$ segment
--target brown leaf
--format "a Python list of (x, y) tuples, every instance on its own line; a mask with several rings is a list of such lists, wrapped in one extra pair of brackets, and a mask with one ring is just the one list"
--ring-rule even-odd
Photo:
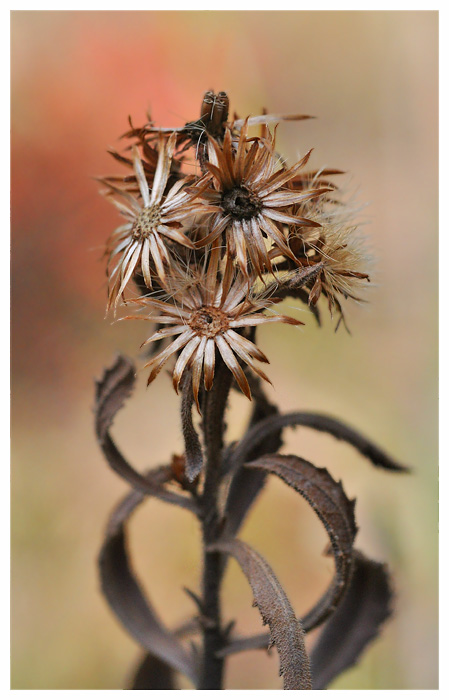
[(105, 370), (103, 378), (96, 383), (96, 394), (95, 423), (97, 438), (109, 465), (115, 472), (140, 492), (157, 497), (162, 500), (188, 509), (196, 513), (198, 509), (195, 502), (190, 498), (168, 490), (159, 483), (150, 480), (138, 472), (131, 466), (118, 449), (110, 435), (109, 430), (117, 413), (133, 390), (135, 382), (135, 369), (133, 363), (129, 359), (119, 355), (111, 368)]
[(390, 615), (393, 595), (388, 574), (384, 565), (368, 559), (359, 552), (355, 552), (355, 564), (351, 583), (343, 600), (324, 628), (311, 654), (313, 689), (324, 689), (341, 673), (356, 664), (361, 654), (369, 643), (378, 636), (381, 626)]
[(296, 412), (287, 414), (274, 415), (263, 419), (249, 430), (235, 448), (228, 465), (231, 472), (246, 461), (254, 448), (271, 433), (279, 431), (280, 428), (287, 427), (303, 426), (327, 433), (338, 439), (349, 443), (376, 466), (390, 471), (401, 472), (410, 472), (409, 468), (397, 462), (359, 432), (340, 421), (324, 414), (308, 412)]
[[(132, 568), (127, 551), (125, 524), (134, 511), (145, 499), (145, 495), (137, 491), (131, 491), (119, 504), (112, 514), (108, 523), (105, 540), (100, 553), (99, 560), (100, 576), (103, 594), (114, 612), (131, 636), (147, 651), (161, 661), (191, 678), (195, 683), (196, 675), (193, 660), (187, 653), (175, 636), (167, 630), (144, 594)], [(153, 473), (154, 479), (159, 472), (159, 480), (162, 481), (168, 477), (160, 469)]]
[(97, 436), (100, 441), (104, 440), (116, 414), (133, 391), (135, 383), (135, 368), (131, 360), (123, 356), (118, 355), (112, 367), (105, 370), (102, 379), (96, 382), (96, 420), (95, 424), (96, 428)]
[(207, 548), (211, 551), (221, 551), (234, 557), (239, 563), (251, 586), (256, 604), (262, 616), (263, 624), (269, 624), (271, 636), (271, 643), (277, 646), (280, 662), (280, 673), (283, 677), (284, 689), (288, 690), (299, 689), (311, 689), (311, 683), (309, 663), (304, 643), (304, 634), (301, 624), (297, 618), (285, 593), (271, 568), (263, 558), (247, 544), (235, 539), (220, 540)]
[(304, 629), (309, 630), (321, 624), (335, 609), (344, 594), (349, 583), (352, 571), (353, 555), (352, 547), (357, 530), (354, 517), (354, 501), (350, 501), (346, 496), (340, 483), (336, 482), (324, 468), (318, 468), (309, 462), (298, 457), (275, 454), (262, 457), (246, 465), (246, 467), (262, 469), (276, 475), (303, 496), (313, 508), (324, 525), (329, 536), (335, 560), (336, 574), (328, 590), (303, 620)]
[[(263, 472), (244, 469), (242, 465), (236, 472), (229, 484), (227, 490), (225, 509), (225, 535), (228, 537), (236, 535), (255, 500), (263, 488), (267, 477)], [(249, 381), (254, 401), (254, 406), (250, 421), (249, 428), (258, 423), (261, 419), (271, 415), (278, 415), (278, 408), (269, 402), (265, 395), (259, 377), (247, 376)], [(269, 434), (266, 439), (256, 446), (255, 450), (250, 454), (248, 459), (255, 459), (264, 454), (277, 451), (282, 445), (281, 435), (282, 429)]]

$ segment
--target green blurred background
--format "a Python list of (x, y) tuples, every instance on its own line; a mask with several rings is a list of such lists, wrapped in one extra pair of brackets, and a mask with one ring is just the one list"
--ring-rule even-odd
[[(287, 448), (342, 477), (349, 496), (357, 496), (358, 547), (391, 566), (397, 595), (395, 616), (358, 666), (334, 683), (335, 688), (436, 688), (437, 682), (437, 98), (438, 14), (431, 12), (35, 12), (12, 12), (12, 373), (12, 688), (122, 688), (139, 651), (113, 617), (99, 593), (96, 560), (107, 516), (127, 487), (107, 467), (93, 438), (93, 381), (119, 350), (136, 357), (146, 331), (138, 324), (112, 324), (104, 319), (106, 288), (101, 256), (105, 239), (120, 220), (113, 209), (98, 195), (92, 176), (120, 172), (106, 151), (126, 129), (128, 113), (140, 125), (149, 107), (157, 124), (172, 126), (197, 118), (205, 89), (226, 90), (239, 117), (269, 111), (313, 113), (318, 120), (280, 125), (277, 144), (292, 162), (314, 146), (312, 166), (336, 166), (351, 174), (342, 179), (365, 207), (363, 228), (377, 262), (368, 306), (345, 305), (352, 336), (327, 319), (319, 330), (306, 309), (296, 311), (307, 324), (303, 329), (266, 327), (260, 331), (260, 344), (271, 360), (272, 397), (284, 409), (324, 410), (353, 424), (415, 470), (413, 476), (396, 476), (375, 469), (348, 447), (304, 429), (288, 433)], [(272, 482), (257, 504), (242, 533), (272, 564), (300, 616), (329, 582), (333, 564), (324, 556), (325, 532), (306, 504), (280, 483)], [(198, 530), (189, 515), (151, 501), (137, 513), (130, 529), (136, 568), (167, 623), (178, 624), (195, 611), (180, 587), (198, 588)], [(181, 447), (176, 397), (165, 374), (146, 391), (144, 373), (140, 373), (136, 395), (117, 419), (114, 432), (125, 453), (139, 469), (163, 463)], [(280, 688), (276, 653), (250, 652), (231, 658), (226, 677), (227, 688)], [(240, 631), (262, 630), (246, 580), (231, 562), (223, 595), (226, 614), (237, 618)], [(248, 413), (247, 401), (236, 397), (230, 417), (229, 437), (237, 438)]]

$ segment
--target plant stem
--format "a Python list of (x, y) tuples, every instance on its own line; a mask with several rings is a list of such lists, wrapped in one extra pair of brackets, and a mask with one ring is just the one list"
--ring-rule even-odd
[(204, 554), (202, 595), (203, 634), (204, 638), (203, 657), (199, 689), (222, 689), (223, 671), (224, 660), (216, 657), (216, 652), (222, 647), (224, 642), (221, 624), (220, 591), (223, 570), (221, 553), (206, 551), (206, 547), (217, 539), (220, 533), (221, 524), (217, 506), (218, 487), (221, 476), (223, 437), (225, 428), (224, 417), (232, 376), (227, 367), (221, 362), (217, 362), (213, 387), (205, 396), (203, 408), (203, 425), (205, 456), (205, 479), (201, 502), (201, 511)]

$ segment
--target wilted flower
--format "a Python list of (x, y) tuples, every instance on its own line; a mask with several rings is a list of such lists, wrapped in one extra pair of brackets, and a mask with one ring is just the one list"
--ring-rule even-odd
[[(281, 286), (301, 292), (298, 296), (302, 299), (302, 289), (309, 304), (316, 306), (322, 293), (327, 299), (331, 317), (335, 308), (340, 314), (339, 324), (342, 319), (345, 323), (342, 305), (338, 295), (358, 301), (364, 301), (359, 296), (363, 283), (369, 282), (369, 275), (359, 269), (367, 266), (367, 256), (360, 239), (354, 235), (356, 228), (342, 223), (327, 221), (317, 232), (317, 236), (305, 236), (295, 233), (290, 236), (289, 243), (296, 257), (295, 264), (283, 257), (282, 251), (275, 247), (270, 252), (271, 259), (276, 261), (276, 268), (282, 268), (282, 259), (289, 271), (280, 282)], [(281, 257), (281, 264), (277, 263)]]
[(213, 138), (208, 139), (211, 145), (209, 150), (210, 162), (206, 165), (213, 177), (213, 187), (203, 193), (216, 212), (210, 224), (210, 232), (199, 244), (203, 245), (214, 242), (225, 232), (228, 254), (236, 258), (243, 274), (247, 275), (248, 257), (257, 275), (261, 276), (265, 269), (271, 271), (271, 264), (265, 243), (267, 235), (287, 257), (295, 258), (288, 245), (283, 224), (299, 224), (312, 227), (320, 225), (304, 217), (292, 215), (287, 209), (292, 205), (319, 196), (331, 188), (322, 188), (296, 192), (283, 187), (304, 167), (310, 156), (311, 151), (290, 169), (277, 169), (279, 162), (274, 149), (275, 139), (267, 132), (267, 138), (247, 139), (247, 124), (243, 124), (239, 138), (237, 150), (233, 148), (231, 132), (227, 128), (222, 148)]
[[(167, 347), (152, 358), (144, 367), (152, 367), (148, 382), (152, 382), (170, 357), (181, 350), (172, 374), (174, 387), (177, 392), (186, 368), (191, 368), (194, 397), (198, 406), (198, 395), (202, 375), (205, 388), (208, 392), (213, 384), (216, 349), (232, 373), (241, 390), (250, 399), (251, 392), (238, 358), (245, 363), (264, 380), (270, 381), (262, 370), (255, 364), (255, 360), (266, 363), (268, 359), (258, 347), (242, 334), (247, 327), (276, 322), (303, 325), (300, 321), (285, 315), (266, 316), (262, 312), (277, 300), (254, 292), (248, 295), (248, 279), (235, 269), (228, 258), (223, 278), (220, 282), (217, 275), (218, 247), (212, 253), (207, 270), (190, 279), (190, 283), (174, 292), (169, 302), (145, 296), (133, 302), (150, 311), (149, 320), (168, 327), (157, 331), (146, 340), (144, 345), (171, 336), (178, 336)], [(146, 318), (141, 316), (129, 316), (125, 318)]]
[(165, 266), (170, 267), (172, 255), (167, 244), (174, 242), (193, 249), (194, 244), (181, 230), (183, 221), (193, 212), (196, 206), (193, 200), (197, 197), (197, 193), (185, 192), (185, 179), (178, 180), (164, 196), (177, 135), (173, 134), (167, 141), (160, 137), (158, 158), (151, 191), (149, 187), (137, 147), (133, 147), (133, 166), (141, 197), (141, 202), (129, 192), (106, 181), (109, 190), (106, 194), (129, 222), (114, 230), (107, 244), (107, 250), (110, 262), (119, 255), (118, 261), (110, 274), (110, 287), (108, 309), (117, 303), (134, 273), (139, 269), (148, 288), (152, 288), (152, 270), (156, 272), (161, 281), (166, 279)]
[(340, 308), (340, 304), (336, 300), (337, 295), (341, 294), (344, 298), (351, 298), (357, 301), (362, 300), (357, 296), (361, 281), (369, 281), (369, 274), (359, 271), (359, 267), (366, 264), (366, 255), (353, 235), (355, 228), (351, 227), (338, 228), (329, 226), (323, 232), (323, 236), (314, 244), (307, 257), (308, 264), (322, 263), (322, 268), (313, 285), (310, 292), (310, 303), (315, 305), (323, 291), (327, 297), (330, 311), (334, 305)]

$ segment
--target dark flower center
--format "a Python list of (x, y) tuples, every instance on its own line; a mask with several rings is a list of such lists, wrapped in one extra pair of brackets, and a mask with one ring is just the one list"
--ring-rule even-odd
[(245, 187), (241, 186), (223, 193), (222, 200), (222, 207), (225, 213), (231, 215), (234, 219), (241, 220), (247, 220), (257, 216), (262, 206), (258, 196)]
[(218, 308), (209, 306), (206, 306), (199, 309), (192, 314), (188, 322), (193, 331), (208, 338), (212, 338), (228, 329), (229, 323), (227, 315)]

